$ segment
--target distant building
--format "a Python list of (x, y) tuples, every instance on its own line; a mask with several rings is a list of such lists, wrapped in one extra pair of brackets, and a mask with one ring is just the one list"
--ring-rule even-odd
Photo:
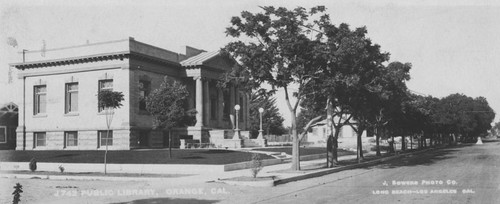
[(16, 129), (18, 125), (18, 106), (13, 103), (9, 103), (2, 106), (0, 106), (0, 150), (11, 149), (15, 149), (16, 145)]
[[(328, 134), (328, 129), (327, 121), (326, 119), (321, 121), (320, 121), (313, 125), (307, 135), (307, 142), (311, 143), (313, 145), (326, 145), (327, 140), (329, 135)], [(349, 125), (345, 125), (341, 127), (339, 135), (339, 142), (351, 143), (356, 142), (357, 134), (353, 128)], [(367, 131), (363, 131), (362, 138), (371, 137), (372, 135), (373, 134), (367, 135)]]
[[(9, 65), (18, 69), (18, 77), (22, 82), (22, 90), (15, 90), (24, 98), (19, 106), (19, 126), (17, 130), (17, 150), (101, 150), (107, 142), (110, 150), (124, 150), (136, 148), (160, 148), (168, 146), (168, 133), (152, 129), (152, 118), (145, 108), (144, 97), (151, 91), (159, 87), (164, 78), (179, 81), (186, 85), (190, 94), (187, 103), (188, 109), (197, 109), (196, 122), (195, 126), (175, 128), (172, 132), (174, 146), (178, 146), (182, 141), (211, 144), (215, 141), (233, 138), (226, 130), (233, 130), (234, 107), (237, 103), (241, 106), (239, 128), (244, 130), (249, 126), (248, 115), (248, 101), (246, 93), (237, 89), (233, 86), (223, 90), (216, 86), (216, 80), (233, 66), (234, 60), (220, 56), (219, 51), (208, 52), (190, 47), (186, 47), (186, 54), (180, 54), (130, 39), (38, 51), (25, 52), (24, 62), (13, 63)], [(125, 97), (122, 107), (115, 111), (110, 134), (106, 132), (105, 116), (97, 103), (97, 92), (104, 89), (122, 92)], [(240, 147), (243, 142), (237, 140), (215, 143), (219, 146)], [(213, 131), (212, 137), (209, 131)]]

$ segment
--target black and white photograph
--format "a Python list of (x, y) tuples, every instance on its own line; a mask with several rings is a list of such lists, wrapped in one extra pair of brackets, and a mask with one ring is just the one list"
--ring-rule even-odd
[(490, 0), (236, 0), (17, 0), (0, 0), (0, 203), (25, 204), (118, 204), (313, 203), (425, 203), (500, 203), (500, 100), (500, 1)]

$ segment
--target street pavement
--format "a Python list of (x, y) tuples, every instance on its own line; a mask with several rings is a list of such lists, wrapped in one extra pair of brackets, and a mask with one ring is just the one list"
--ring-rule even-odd
[(378, 166), (347, 171), (307, 180), (291, 183), (285, 187), (290, 190), (255, 201), (259, 203), (493, 203), (500, 203), (500, 142), (486, 142), (482, 145), (465, 145), (454, 148), (439, 149), (418, 155), (413, 155)]
[(380, 165), (343, 171), (319, 177), (288, 183), (273, 187), (260, 187), (234, 186), (216, 182), (200, 183), (169, 182), (168, 180), (150, 181), (75, 181), (35, 179), (0, 179), (1, 187), (6, 187), (10, 189), (0, 189), (0, 203), (11, 203), (13, 186), (18, 182), (23, 185), (23, 191), (21, 198), (21, 203), (175, 203), (500, 203), (500, 166), (500, 142), (486, 142), (482, 145), (460, 145), (450, 148), (438, 149), (415, 155), (406, 156)]

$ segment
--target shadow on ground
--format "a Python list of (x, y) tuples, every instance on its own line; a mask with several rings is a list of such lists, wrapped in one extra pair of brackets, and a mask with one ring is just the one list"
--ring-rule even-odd
[(458, 149), (470, 146), (475, 144), (461, 144), (459, 145), (446, 147), (438, 149), (428, 151), (428, 152), (414, 154), (412, 155), (406, 155), (380, 165), (366, 167), (366, 169), (380, 168), (381, 169), (389, 169), (401, 167), (406, 167), (422, 165), (428, 166), (439, 162), (445, 160), (455, 158), (457, 157), (456, 152), (461, 151)]
[(148, 199), (140, 199), (127, 202), (111, 203), (114, 204), (160, 204), (167, 203), (186, 204), (209, 204), (216, 203), (219, 201), (217, 200), (203, 200), (188, 198), (152, 198)]
[(483, 143), (487, 143), (500, 142), (500, 140), (496, 139), (483, 139), (482, 141)]

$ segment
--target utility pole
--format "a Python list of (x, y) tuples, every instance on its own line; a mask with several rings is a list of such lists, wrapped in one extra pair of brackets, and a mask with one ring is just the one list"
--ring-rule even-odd
[(25, 53), (29, 50), (23, 49), (22, 51), (23, 59), (23, 63), (25, 63)]

